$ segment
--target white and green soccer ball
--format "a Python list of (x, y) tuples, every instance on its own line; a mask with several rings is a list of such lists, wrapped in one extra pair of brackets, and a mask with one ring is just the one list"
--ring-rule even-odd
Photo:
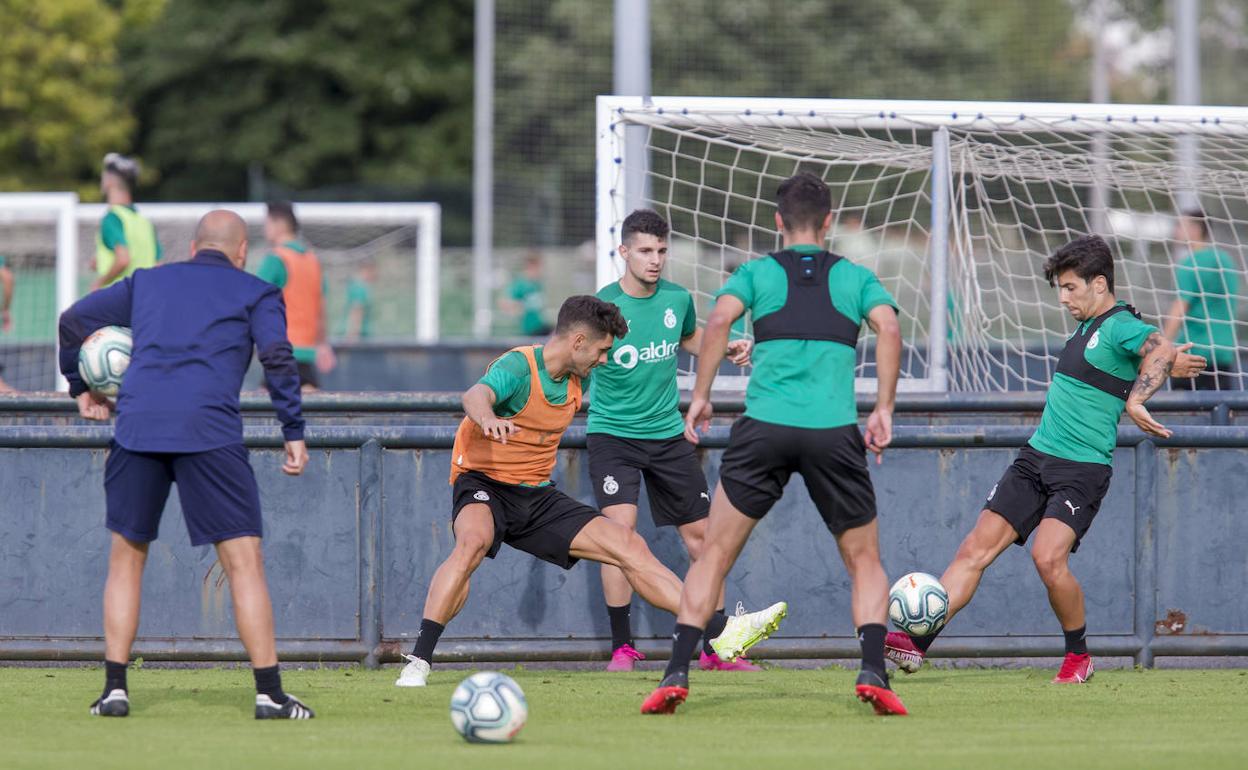
[(468, 742), (487, 743), (509, 743), (526, 723), (528, 714), (527, 702), (519, 685), (508, 676), (495, 672), (481, 672), (472, 675), (461, 682), (452, 695), (450, 703), (450, 717), (455, 728)]
[(889, 593), (889, 616), (894, 625), (902, 631), (913, 636), (924, 636), (934, 633), (942, 628), (947, 620), (948, 602), (947, 592), (938, 579), (927, 573), (914, 572), (906, 575), (895, 582)]
[(80, 377), (90, 390), (105, 396), (116, 397), (131, 359), (133, 339), (130, 329), (117, 326), (108, 326), (97, 330), (87, 337), (80, 348), (78, 359), (78, 368)]

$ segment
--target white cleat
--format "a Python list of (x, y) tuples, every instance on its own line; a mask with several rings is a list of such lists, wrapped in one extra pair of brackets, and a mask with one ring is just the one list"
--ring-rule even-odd
[(409, 661), (394, 684), (399, 687), (422, 687), (426, 686), (431, 667), (430, 663), (414, 656), (406, 654), (402, 656)]
[(787, 603), (779, 602), (763, 610), (751, 613), (745, 613), (742, 603), (738, 602), (735, 615), (728, 618), (728, 622), (723, 632), (710, 644), (721, 660), (729, 662), (736, 660), (753, 646), (767, 638), (778, 628), (780, 621), (787, 615)]

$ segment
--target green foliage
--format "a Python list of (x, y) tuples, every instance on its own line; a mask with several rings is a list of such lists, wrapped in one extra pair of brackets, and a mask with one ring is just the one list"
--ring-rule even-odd
[(0, 9), (0, 190), (76, 190), (85, 195), (92, 194), (101, 157), (108, 151), (126, 149), (134, 121), (116, 94), (121, 75), (116, 61), (116, 44), (122, 29), (122, 10), (102, 0), (4, 0)]
[(297, 189), (352, 184), (411, 187), (435, 180), (467, 180), (471, 154), (472, 60), (472, 3), (468, 0), (265, 0), (222, 0), (213, 3), (171, 0), (164, 14), (126, 53), (127, 93), (140, 119), (138, 145), (145, 160), (160, 171), (159, 198), (245, 197), (249, 168), (284, 187)]

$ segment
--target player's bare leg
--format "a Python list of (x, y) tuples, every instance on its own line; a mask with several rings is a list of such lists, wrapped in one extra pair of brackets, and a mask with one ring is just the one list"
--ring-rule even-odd
[(140, 616), (142, 576), (148, 552), (148, 544), (133, 541), (112, 532), (108, 573), (103, 598), (106, 680), (102, 695), (89, 707), (92, 715), (124, 717), (129, 714), (129, 704), (126, 671)]
[(675, 613), (680, 604), (681, 580), (653, 556), (643, 538), (634, 531), (601, 516), (590, 521), (574, 538), (568, 554), (577, 559), (586, 559), (618, 567), (634, 590), (648, 602), (659, 608)]
[[(1019, 536), (1012, 526), (1001, 514), (983, 508), (974, 527), (966, 536), (940, 579), (948, 594), (949, 603), (946, 623), (970, 602), (986, 570)], [(901, 632), (889, 632), (886, 638), (886, 657), (895, 663), (904, 673), (914, 673), (921, 668), (927, 650), (935, 639), (937, 634), (920, 637), (911, 637)]]
[(1044, 518), (1036, 529), (1032, 554), (1034, 564), (1047, 590), (1050, 603), (1066, 637), (1066, 654), (1060, 671), (1053, 681), (1057, 683), (1083, 683), (1093, 676), (1092, 662), (1086, 648), (1086, 621), (1084, 596), (1081, 586), (1069, 568), (1069, 556), (1075, 543), (1075, 531), (1058, 519)]
[(265, 668), (277, 665), (272, 607), (264, 569), (260, 537), (248, 536), (223, 541), (216, 544), (218, 558), (228, 579), (236, 622), (241, 640), (254, 668)]
[[(634, 592), (627, 578), (619, 567), (609, 564), (601, 564), (601, 574), (604, 596), (612, 631), (612, 656), (606, 670), (613, 672), (633, 671), (636, 661), (645, 657), (634, 648), (631, 631), (631, 603)], [(623, 503), (602, 508), (603, 515), (612, 521), (633, 531), (636, 529), (637, 505), (629, 503)]]
[(879, 558), (878, 533), (878, 520), (874, 519), (867, 524), (844, 531), (837, 538), (837, 544), (852, 582), (851, 602), (853, 619), (862, 649), (862, 667), (855, 688), (856, 696), (864, 702), (870, 703), (878, 715), (906, 715), (907, 711), (899, 697), (891, 690), (884, 664), (884, 645), (887, 628), (888, 579)]
[[(720, 631), (721, 624), (726, 625), (724, 583), (721, 582), (715, 613), (709, 622), (708, 633), (703, 634), (702, 649), (699, 654), (699, 666), (702, 670), (755, 672), (763, 670), (743, 656), (731, 661), (721, 659), (712, 646), (712, 633)], [(678, 527), (678, 531), (690, 556), (691, 563), (696, 562), (703, 552), (709, 517)]]
[(431, 580), (422, 614), (421, 625), (411, 654), (403, 656), (408, 661), (395, 684), (400, 687), (422, 687), (426, 685), (431, 666), (433, 651), (447, 623), (461, 611), (469, 595), (471, 576), (480, 565), (492, 545), (495, 533), (493, 516), (488, 504), (473, 503), (464, 506), (455, 518), (453, 529), (456, 541), (452, 552), (436, 570)]

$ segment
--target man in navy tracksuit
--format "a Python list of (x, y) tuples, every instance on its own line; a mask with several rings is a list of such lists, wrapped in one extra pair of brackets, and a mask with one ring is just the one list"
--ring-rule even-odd
[(140, 271), (75, 303), (60, 318), (60, 367), (85, 419), (108, 420), (112, 406), (107, 399), (89, 391), (78, 374), (77, 359), (84, 338), (107, 324), (132, 328), (134, 345), (131, 362), (118, 395), (116, 431), (105, 469), (107, 527), (113, 534), (104, 602), (106, 684), (102, 696), (92, 705), (91, 714), (125, 717), (129, 711), (126, 668), (138, 626), (142, 574), (150, 542), (155, 539), (171, 483), (176, 482), (192, 545), (214, 544), (230, 585), (239, 634), (253, 666), (257, 688), (255, 718), (312, 718), (312, 709), (282, 690), (276, 653), (272, 612), (261, 552), (262, 521), (257, 484), (244, 445), (238, 395), (254, 346), (264, 367), (286, 443), (285, 474), (300, 475), (307, 461), (297, 368), (287, 335), (281, 290), (243, 271), (247, 252), (246, 224), (235, 213), (219, 210), (208, 213), (198, 224), (190, 261)]

